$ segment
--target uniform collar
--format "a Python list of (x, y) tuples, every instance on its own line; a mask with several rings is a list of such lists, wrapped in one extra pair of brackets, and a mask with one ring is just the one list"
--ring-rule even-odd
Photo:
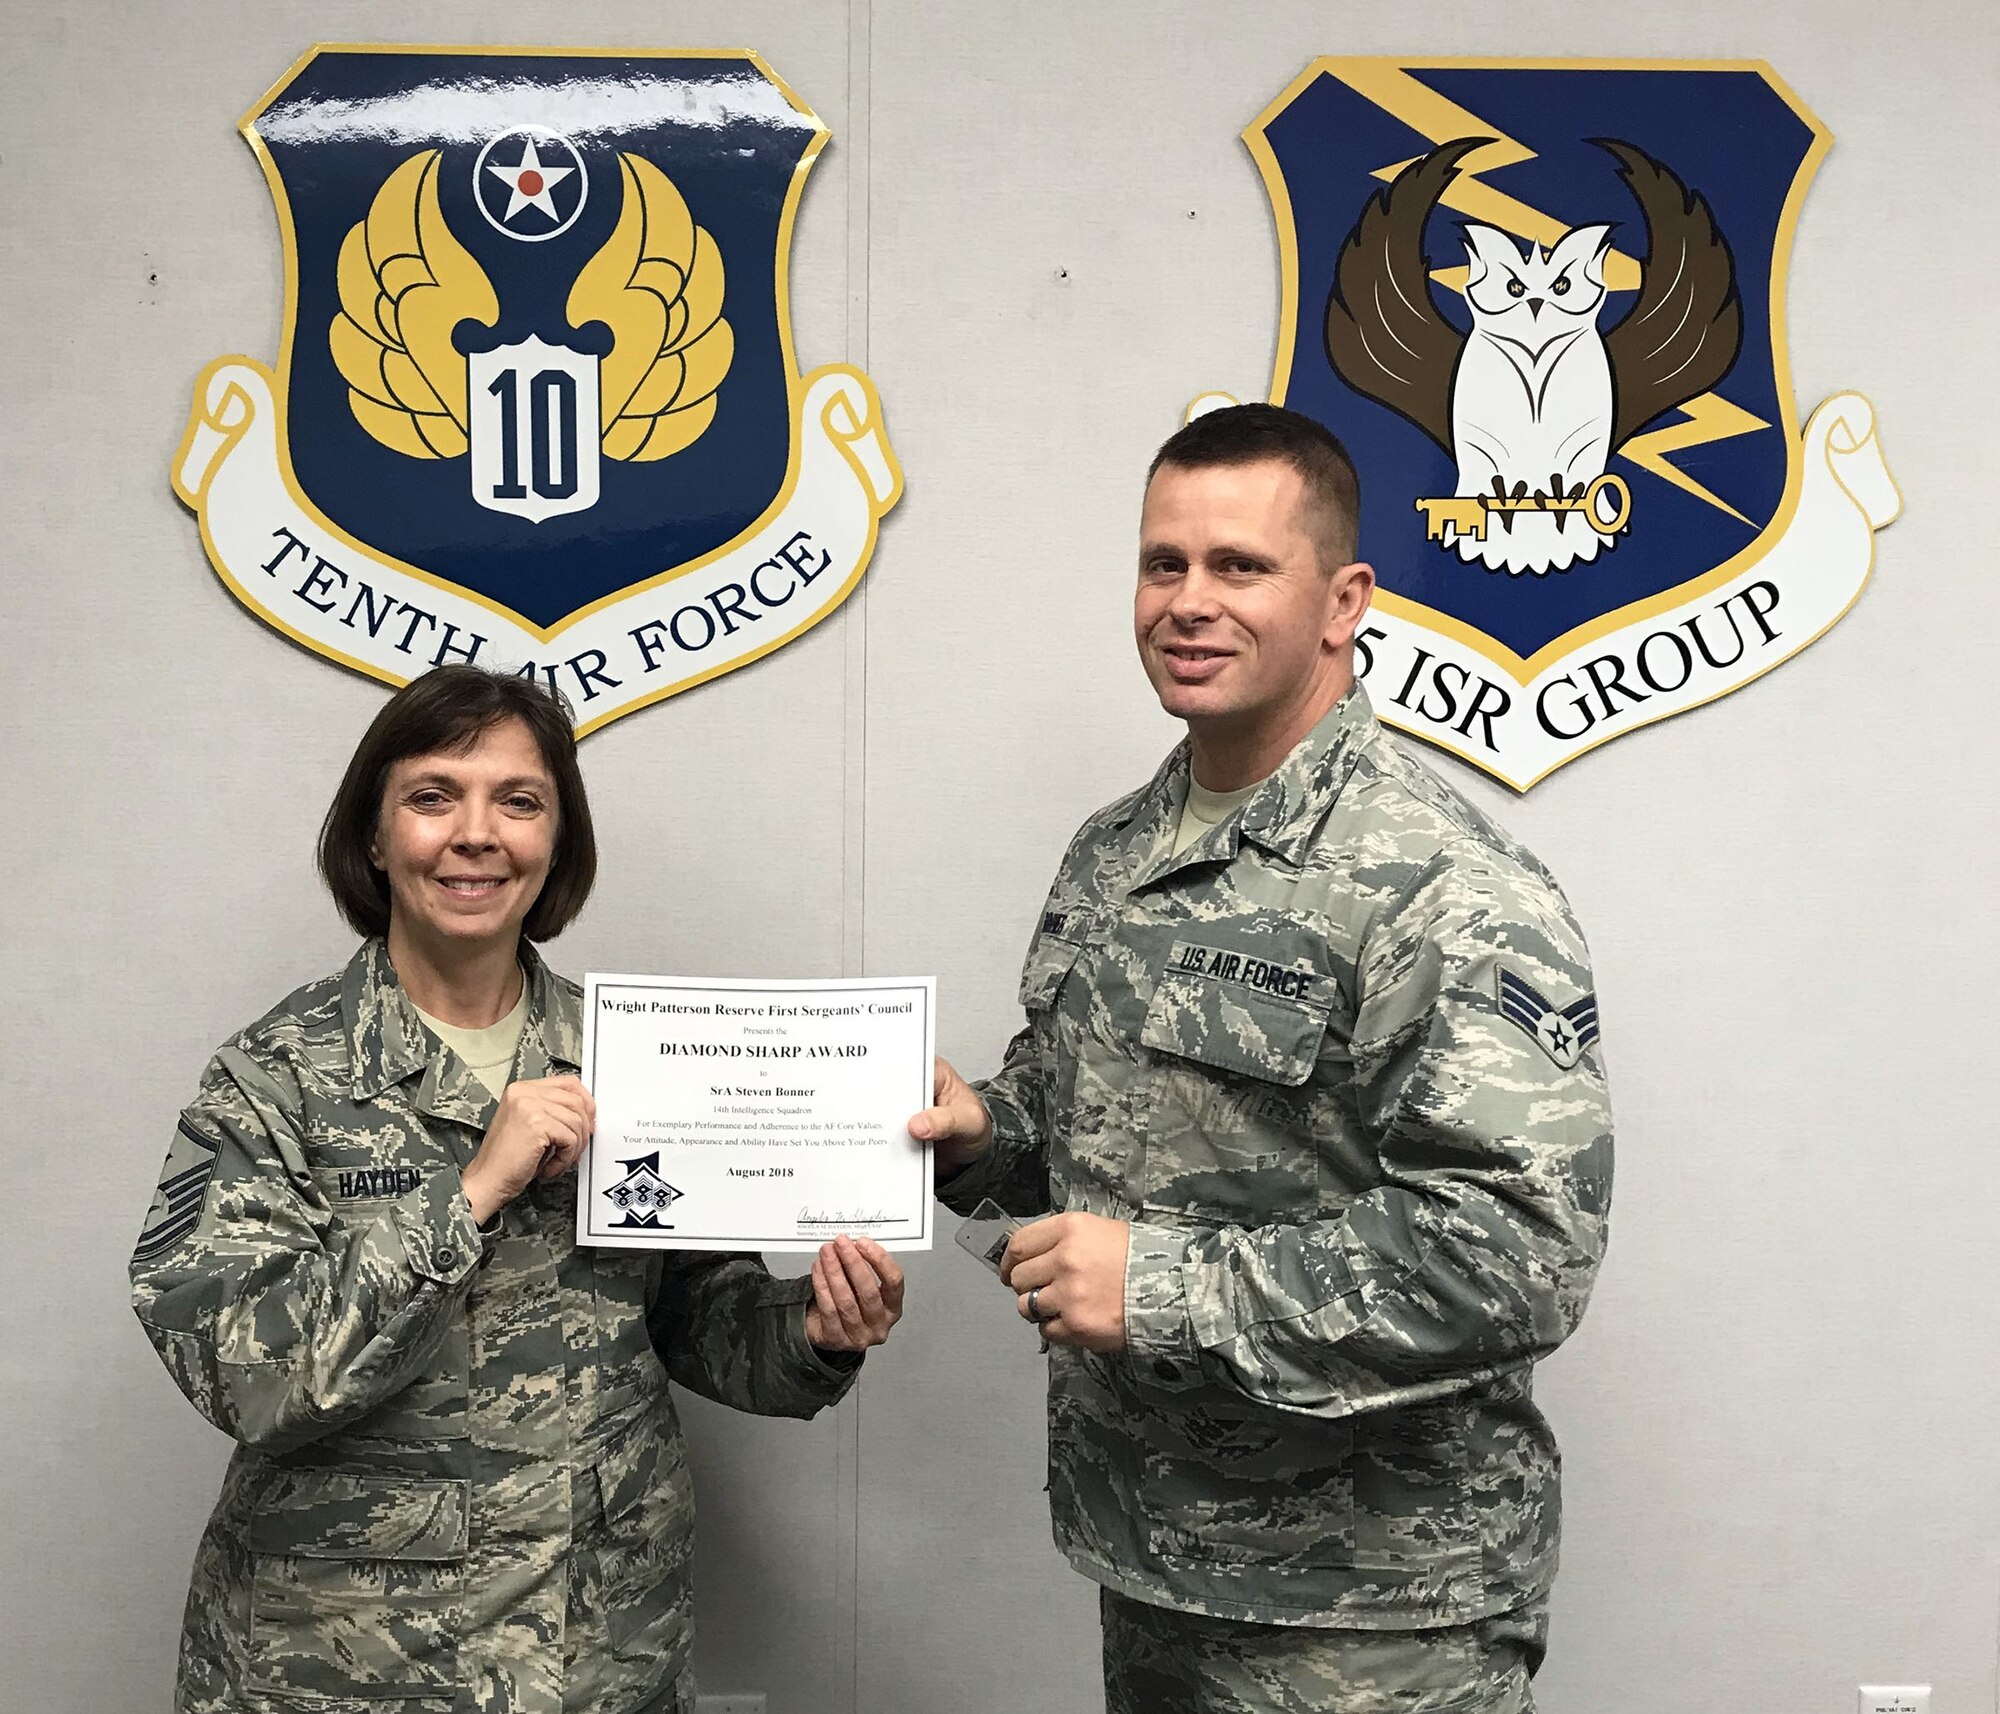
[(578, 1073), (581, 1065), (582, 1011), (580, 995), (569, 984), (551, 973), (531, 945), (523, 941), (519, 952), (530, 990), (530, 1005), (517, 1062), (517, 1076), (523, 1079)]
[(1156, 854), (1138, 876), (1140, 885), (1188, 863), (1232, 858), (1244, 840), (1295, 867), (1301, 864), (1318, 829), (1351, 774), (1376, 726), (1371, 701), (1358, 681), (1306, 735), (1238, 811), (1177, 854), (1171, 854), (1171, 832), (1185, 803), (1191, 767), (1191, 744), (1184, 738), (1135, 801), (1128, 825), (1135, 833), (1156, 838), (1143, 846)]
[[(430, 1034), (396, 975), (382, 938), (373, 938), (359, 948), (343, 973), (341, 995), (342, 1022), (349, 1049), (353, 1096), (368, 1100), (422, 1072), (428, 1073), (418, 1102), (426, 1112), (476, 1123), (490, 1118), (493, 1103), (489, 1091)], [(532, 946), (524, 941), (518, 951), (528, 990), (528, 1007), (515, 1072), (523, 1080), (578, 1070), (581, 1057), (581, 1006), (577, 995), (549, 971)]]

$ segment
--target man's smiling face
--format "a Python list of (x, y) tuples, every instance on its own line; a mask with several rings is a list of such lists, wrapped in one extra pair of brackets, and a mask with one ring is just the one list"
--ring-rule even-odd
[(1341, 629), (1339, 587), (1307, 526), (1304, 479), (1288, 463), (1269, 458), (1248, 463), (1197, 467), (1161, 466), (1148, 485), (1142, 515), (1135, 631), (1142, 663), (1165, 711), (1190, 723), (1190, 730), (1242, 737), (1288, 728), (1335, 678)]

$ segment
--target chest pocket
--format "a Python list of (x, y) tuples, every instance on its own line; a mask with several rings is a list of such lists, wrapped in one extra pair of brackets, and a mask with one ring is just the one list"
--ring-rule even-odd
[(1315, 1102), (1323, 1098), (1312, 1080), (1327, 1034), (1333, 996), (1331, 979), (1286, 961), (1177, 942), (1147, 1007), (1140, 1040), (1156, 1054), (1139, 1187), (1141, 1208), (1249, 1227), (1316, 1213), (1321, 1199), (1321, 1153), (1315, 1137)]
[[(336, 1237), (348, 1243), (368, 1243), (371, 1228), (392, 1218), (398, 1201), (436, 1173), (457, 1171), (447, 1152), (421, 1125), (403, 1119), (370, 1130), (325, 1128), (311, 1137), (310, 1168), (315, 1189), (331, 1211)], [(408, 1450), (424, 1450), (468, 1437), (470, 1342), (466, 1316), (453, 1314), (407, 1385), (340, 1430), (341, 1440), (388, 1441)], [(390, 1255), (400, 1254), (401, 1239), (393, 1236), (380, 1241)]]
[(1079, 923), (1069, 931), (1077, 937), (1070, 939), (1045, 931), (1037, 936), (1024, 963), (1017, 1001), (1026, 1012), (1048, 1012), (1053, 1008), (1062, 985), (1082, 953), (1083, 924)]
[[(1101, 1073), (1086, 1065), (1088, 1022), (1096, 1002), (1088, 990), (1098, 979), (1087, 956), (1099, 925), (1094, 914), (1076, 908), (1046, 911), (1023, 968), (1018, 996), (1040, 1064), (1045, 1108), (1034, 1123), (1046, 1143), (1050, 1206), (1057, 1212), (1077, 1206), (1108, 1213), (1119, 1206), (1130, 1168), (1129, 1126), (1116, 1120), (1116, 1096), (1103, 1088)], [(1079, 1097), (1092, 1122), (1078, 1124)]]

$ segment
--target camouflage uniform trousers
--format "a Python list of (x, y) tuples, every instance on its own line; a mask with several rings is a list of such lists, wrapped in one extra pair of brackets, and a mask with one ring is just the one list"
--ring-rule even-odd
[(1215, 1618), (1141, 1602), (1100, 1589), (1106, 1714), (1460, 1714), (1535, 1714), (1529, 1681), (1545, 1653), (1547, 1622), (1545, 1602), (1465, 1625), (1407, 1630), (1328, 1629), (1257, 1624)]

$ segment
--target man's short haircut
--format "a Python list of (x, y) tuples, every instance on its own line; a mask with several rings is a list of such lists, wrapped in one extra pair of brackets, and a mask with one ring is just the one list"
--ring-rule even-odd
[(425, 673), (394, 694), (380, 709), (354, 752), (321, 827), (317, 865), (344, 919), (363, 936), (387, 935), (391, 895), (387, 877), (370, 859), (390, 771), (396, 763), (419, 755), (468, 752), (486, 731), (513, 717), (525, 723), (555, 784), (557, 801), (556, 839), (549, 873), (523, 924), (522, 935), (533, 942), (554, 938), (577, 916), (592, 890), (598, 865), (594, 830), (577, 758), (571, 711), (559, 695), (530, 679), (502, 675), (469, 665), (447, 665)]
[(1321, 551), (1323, 572), (1330, 573), (1358, 558), (1359, 483), (1355, 468), (1343, 444), (1318, 421), (1297, 412), (1263, 402), (1215, 409), (1188, 422), (1162, 445), (1148, 469), (1147, 482), (1164, 466), (1187, 469), (1242, 465), (1271, 460), (1285, 463), (1302, 477), (1307, 515), (1306, 526)]

